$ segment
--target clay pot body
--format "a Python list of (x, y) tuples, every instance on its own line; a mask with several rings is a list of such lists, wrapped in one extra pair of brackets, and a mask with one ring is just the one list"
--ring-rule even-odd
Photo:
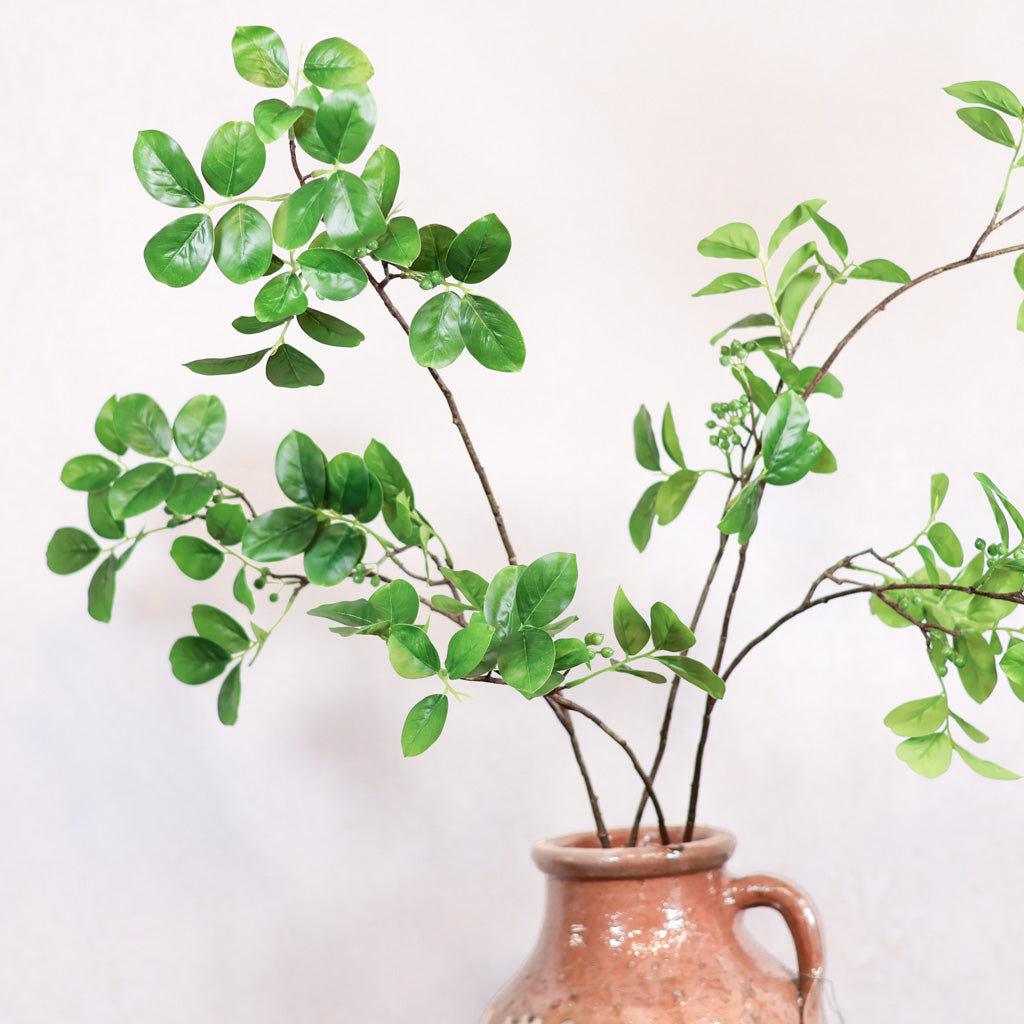
[[(722, 868), (736, 845), (733, 836), (721, 830), (697, 828), (693, 841), (680, 847), (661, 847), (656, 830), (643, 830), (638, 848), (625, 847), (627, 829), (611, 833), (612, 849), (601, 849), (594, 833), (574, 835), (538, 843), (533, 852), (535, 862), (548, 877), (546, 914), (537, 944), (518, 974), (497, 994), (480, 1024), (782, 1024), (824, 1024), (819, 1003), (824, 950), (815, 912), (810, 900), (786, 881), (766, 875), (730, 878)], [(741, 923), (742, 909), (767, 905), (781, 912), (795, 940), (800, 974), (795, 978), (751, 939)], [(682, 830), (671, 830), (674, 843), (681, 840)]]

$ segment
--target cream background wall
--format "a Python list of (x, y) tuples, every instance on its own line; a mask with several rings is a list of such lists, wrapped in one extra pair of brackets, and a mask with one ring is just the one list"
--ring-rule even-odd
[[(720, 4), (432, 3), (63, 3), (44, 0), (3, 13), (7, 91), (3, 153), (4, 491), (3, 685), (0, 689), (0, 1018), (17, 1024), (221, 1022), (472, 1022), (533, 942), (543, 890), (527, 853), (534, 838), (587, 827), (584, 797), (558, 726), (543, 710), (504, 693), (484, 693), (451, 715), (443, 741), (419, 761), (402, 761), (397, 738), (406, 709), (427, 690), (392, 677), (372, 640), (341, 641), (298, 613), (246, 677), (239, 726), (217, 724), (212, 686), (194, 691), (171, 678), (165, 652), (210, 590), (177, 575), (159, 538), (138, 552), (122, 577), (113, 622), (104, 628), (85, 617), (85, 578), (48, 575), (42, 555), (53, 528), (84, 521), (83, 503), (56, 480), (66, 458), (92, 449), (91, 420), (110, 392), (148, 391), (172, 411), (194, 392), (213, 389), (227, 401), (231, 426), (215, 466), (267, 506), (276, 502), (271, 453), (288, 429), (304, 429), (329, 450), (358, 449), (378, 433), (413, 473), (419, 499), (469, 564), (496, 571), (502, 553), (440, 400), (370, 296), (357, 301), (364, 346), (322, 353), (326, 388), (285, 394), (253, 375), (204, 382), (178, 364), (239, 345), (227, 324), (250, 299), (212, 273), (181, 294), (152, 282), (141, 261), (142, 244), (169, 216), (137, 186), (129, 155), (138, 128), (163, 128), (197, 158), (212, 128), (265, 97), (232, 72), (229, 42), (236, 23), (274, 25), (292, 49), (340, 33), (371, 55), (381, 116), (376, 137), (400, 153), (407, 212), (460, 226), (493, 208), (513, 232), (513, 258), (487, 290), (520, 319), (530, 354), (521, 377), (490, 375), (465, 359), (448, 372), (523, 558), (575, 549), (581, 562), (580, 616), (610, 633), (610, 599), (621, 582), (640, 607), (659, 599), (690, 608), (709, 556), (717, 497), (709, 486), (641, 558), (630, 546), (624, 523), (647, 479), (631, 458), (630, 420), (638, 405), (673, 403), (687, 452), (700, 452), (708, 404), (731, 392), (704, 339), (746, 310), (739, 299), (687, 297), (721, 269), (696, 255), (697, 238), (737, 218), (768, 232), (797, 201), (821, 195), (860, 257), (888, 256), (916, 273), (966, 253), (991, 214), (1005, 153), (966, 131), (941, 85), (984, 76), (1024, 91), (1023, 16), (1005, 3)], [(798, 879), (816, 898), (826, 923), (834, 994), (846, 1022), (1007, 1020), (1024, 1001), (1020, 968), (1022, 784), (985, 783), (961, 766), (929, 783), (902, 767), (881, 717), (896, 703), (930, 692), (929, 673), (914, 637), (883, 629), (853, 602), (806, 616), (747, 663), (717, 715), (701, 816), (740, 834), (735, 870), (770, 870)], [(1019, 430), (1024, 341), (1013, 325), (1020, 294), (1007, 265), (986, 264), (918, 289), (877, 319), (836, 366), (848, 397), (818, 400), (814, 421), (839, 458), (841, 473), (771, 495), (733, 630), (748, 637), (796, 601), (819, 569), (865, 543), (894, 548), (920, 526), (932, 471), (951, 475), (950, 516), (969, 537), (991, 529), (973, 469), (1024, 497)], [(628, 680), (594, 692), (596, 700), (649, 757), (660, 694)], [(990, 756), (1024, 771), (1024, 714), (1001, 692), (971, 718), (995, 734)], [(610, 820), (625, 821), (638, 791), (617, 753), (587, 735)], [(666, 803), (681, 818), (699, 698), (687, 694), (664, 783)], [(816, 351), (884, 292), (867, 283), (843, 294)], [(757, 930), (784, 950), (777, 923), (759, 912)]]

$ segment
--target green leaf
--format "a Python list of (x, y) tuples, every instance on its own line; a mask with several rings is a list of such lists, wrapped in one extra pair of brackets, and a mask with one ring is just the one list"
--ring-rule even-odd
[(651, 636), (649, 627), (637, 610), (631, 604), (620, 586), (617, 591), (613, 604), (613, 627), (615, 636), (619, 644), (628, 655), (636, 655), (644, 648)]
[(772, 466), (764, 475), (764, 482), (779, 486), (788, 485), (800, 480), (816, 466), (824, 453), (824, 444), (814, 433), (807, 433), (798, 449), (784, 456), (776, 453)]
[(321, 530), (313, 543), (304, 553), (304, 572), (313, 584), (332, 587), (347, 578), (364, 555), (366, 544), (364, 535), (344, 523), (334, 523)]
[(113, 412), (117, 402), (116, 395), (112, 395), (103, 405), (95, 421), (94, 430), (96, 437), (106, 449), (120, 455), (124, 454), (128, 450), (128, 446), (117, 436), (113, 423)]
[(687, 468), (674, 422), (670, 404), (667, 404), (662, 418), (662, 443), (666, 452), (673, 461), (683, 469)]
[(1021, 253), (1015, 261), (1013, 271), (1015, 279), (1020, 287), (1024, 290), (1024, 253)]
[(643, 679), (648, 682), (656, 684), (664, 684), (668, 681), (666, 677), (658, 673), (638, 669), (629, 664), (621, 663), (614, 666), (614, 671)]
[(380, 587), (374, 591), (369, 600), (369, 604), (375, 611), (379, 620), (400, 624), (413, 624), (419, 612), (419, 597), (414, 587), (405, 580), (400, 579)]
[(197, 395), (187, 401), (175, 418), (172, 430), (175, 446), (188, 461), (198, 461), (212, 453), (223, 439), (226, 429), (226, 409), (218, 397), (210, 395)]
[(113, 519), (122, 520), (145, 512), (160, 505), (170, 493), (174, 483), (174, 474), (169, 466), (159, 463), (149, 462), (129, 470), (111, 485), (107, 498), (108, 506)]
[(811, 210), (810, 217), (822, 232), (832, 249), (845, 264), (848, 254), (848, 244), (842, 232), (838, 227), (819, 215), (817, 211)]
[(697, 252), (707, 257), (720, 258), (753, 259), (759, 255), (760, 245), (755, 231), (750, 225), (740, 222), (732, 222), (717, 229), (700, 241), (697, 246)]
[(946, 723), (948, 712), (947, 699), (942, 693), (936, 696), (912, 701), (902, 704), (889, 713), (883, 723), (897, 735), (903, 737), (921, 737), (930, 735)]
[(254, 84), (271, 88), (277, 88), (286, 84), (289, 76), (289, 63), (284, 43), (276, 32), (264, 26), (247, 26), (237, 28), (232, 40), (232, 52), (235, 67), (241, 77)]
[[(998, 511), (994, 501), (998, 500), (1024, 539), (1024, 515), (1008, 500), (1003, 492), (984, 473), (974, 473), (975, 478), (981, 483), (992, 506), (994, 512)], [(1008, 536), (1002, 536), (1004, 531), (1000, 525), (1000, 532), (1004, 543), (1008, 545)], [(997, 522), (1001, 519), (997, 514)]]
[(221, 685), (218, 695), (217, 707), (218, 711), (218, 717), (222, 724), (230, 726), (236, 724), (237, 720), (240, 697), (240, 665), (235, 665), (228, 673)]
[(423, 629), (415, 625), (403, 624), (395, 624), (390, 629), (387, 642), (389, 659), (395, 672), (403, 678), (411, 679), (424, 678), (437, 674), (440, 670), (440, 658), (433, 644)]
[(1019, 780), (1020, 775), (998, 765), (991, 761), (982, 759), (971, 753), (959, 745), (954, 743), (953, 745), (957, 752), (966, 764), (976, 773), (986, 778), (998, 780)]
[(417, 363), (426, 367), (442, 368), (451, 364), (462, 353), (464, 346), (459, 319), (461, 299), (458, 293), (453, 291), (445, 291), (432, 297), (418, 309), (411, 322), (409, 337), (411, 351)]
[(442, 224), (429, 224), (419, 229), (420, 239), (420, 252), (410, 268), (415, 271), (428, 273), (434, 271), (439, 271), (447, 277), (447, 254), (456, 234), (454, 230)]
[(955, 98), (971, 103), (978, 103), (1017, 117), (1024, 117), (1024, 106), (1014, 93), (1004, 86), (991, 81), (980, 80), (960, 82), (944, 88), (944, 91)]
[(591, 651), (583, 641), (577, 638), (560, 638), (555, 641), (555, 662), (554, 667), (555, 671), (566, 671), (583, 664), (590, 665), (593, 655)]
[(516, 603), (516, 592), (522, 567), (509, 565), (499, 570), (489, 584), (485, 593), (482, 610), (486, 622), (493, 627), (499, 636), (505, 636), (519, 628), (519, 622)]
[(298, 431), (292, 431), (283, 440), (277, 450), (275, 458), (275, 475), (278, 483), (285, 495), (297, 504), (316, 508), (323, 504), (326, 491), (326, 460), (322, 451), (310, 437)]
[(181, 637), (173, 643), (170, 653), (170, 660), (173, 674), (178, 680), (191, 685), (198, 685), (209, 681), (221, 674), (231, 661), (229, 653), (217, 643), (199, 636)]
[(112, 614), (112, 607), (115, 594), (116, 574), (119, 564), (117, 556), (111, 555), (102, 562), (93, 575), (88, 588), (87, 601), (88, 614), (94, 619), (101, 622), (110, 622)]
[(965, 664), (957, 669), (963, 686), (968, 695), (978, 703), (982, 703), (990, 696), (996, 685), (997, 677), (994, 651), (981, 633), (969, 630), (965, 630), (953, 640), (953, 646), (956, 653), (966, 659)]
[(935, 556), (929, 547), (919, 543), (914, 545), (915, 549), (921, 557), (925, 566), (925, 570), (928, 582), (933, 583), (940, 583), (940, 577)]
[(458, 614), (465, 611), (474, 611), (474, 607), (462, 601), (444, 594), (439, 594), (431, 596), (430, 601), (431, 606), (438, 611), (447, 612)]
[(218, 485), (216, 477), (206, 474), (186, 473), (175, 476), (172, 488), (166, 499), (167, 507), (174, 513), (181, 515), (194, 515), (206, 506), (212, 497)]
[(1009, 648), (1003, 656), (999, 664), (1007, 678), (1012, 691), (1019, 700), (1024, 701), (1024, 644), (1019, 644)]
[(245, 556), (256, 561), (265, 562), (279, 561), (304, 551), (312, 541), (317, 531), (318, 519), (316, 513), (309, 509), (291, 506), (269, 511), (258, 516), (247, 525), (242, 540), (242, 551)]
[(990, 109), (983, 107), (963, 107), (956, 111), (957, 116), (969, 127), (978, 134), (987, 139), (1010, 148), (1016, 148), (1013, 134), (1001, 115)]
[(435, 694), (424, 698), (411, 709), (405, 720), (401, 735), (402, 750), (405, 757), (416, 756), (428, 749), (440, 736), (447, 716), (448, 706), (448, 697), (444, 694)]
[(56, 530), (48, 545), (46, 552), (46, 562), (49, 569), (55, 573), (65, 575), (78, 571), (92, 562), (100, 552), (100, 547), (90, 535), (76, 528), (65, 527)]
[(629, 523), (629, 531), (632, 542), (638, 551), (643, 551), (649, 542), (655, 514), (657, 501), (663, 482), (659, 481), (646, 489), (630, 516)]
[(384, 218), (367, 185), (358, 177), (346, 171), (336, 171), (328, 180), (324, 221), (328, 236), (338, 248), (348, 252), (371, 245), (386, 229)]
[(483, 609), (488, 587), (488, 582), (478, 574), (470, 570), (456, 570), (442, 567), (441, 571), (443, 576), (453, 584), (472, 606), (479, 610)]
[(400, 178), (400, 165), (397, 155), (388, 147), (381, 145), (370, 155), (360, 176), (367, 186), (385, 218), (390, 213), (396, 199)]
[(944, 773), (950, 766), (952, 754), (952, 741), (947, 733), (943, 732), (928, 736), (916, 737), (905, 740), (899, 744), (896, 751), (898, 757), (917, 773), (927, 778), (934, 778)]
[(775, 326), (776, 322), (774, 318), (771, 314), (763, 313), (755, 313), (746, 316), (735, 322), (713, 336), (710, 340), (709, 344), (714, 345), (727, 334), (736, 329), (744, 329), (749, 327), (762, 326)]
[(237, 654), (248, 650), (252, 642), (244, 627), (228, 614), (213, 606), (206, 604), (197, 604), (192, 606), (192, 619), (197, 632), (201, 636), (220, 645), (223, 649), (232, 654)]
[(364, 339), (364, 334), (349, 324), (327, 313), (311, 308), (298, 316), (297, 323), (304, 333), (319, 343), (333, 347), (357, 347)]
[(109, 487), (88, 493), (87, 502), (87, 513), (91, 529), (99, 536), (108, 539), (122, 539), (125, 534), (125, 526), (123, 521), (114, 519), (109, 510), (108, 499)]
[(228, 502), (221, 502), (211, 506), (206, 513), (206, 527), (210, 536), (224, 546), (233, 546), (241, 541), (246, 526), (248, 522), (244, 511), (240, 505)]
[(577, 561), (575, 554), (558, 552), (545, 555), (531, 562), (520, 574), (516, 594), (516, 606), (520, 621), (525, 626), (543, 627), (554, 621), (570, 604), (575, 594), (578, 581)]
[(416, 259), (420, 250), (420, 236), (415, 223), (412, 218), (400, 216), (394, 218), (388, 223), (386, 232), (374, 251), (374, 255), (378, 260), (385, 261), (403, 267), (409, 267)]
[(181, 571), (190, 578), (199, 581), (209, 579), (220, 569), (225, 557), (222, 551), (200, 538), (189, 536), (182, 536), (175, 539), (171, 546), (170, 553), (172, 559)]
[(782, 220), (771, 237), (767, 252), (767, 258), (770, 259), (781, 243), (791, 232), (805, 223), (810, 217), (811, 212), (815, 212), (824, 205), (825, 200), (815, 199), (800, 203)]
[(505, 638), (497, 648), (497, 662), (499, 670), (506, 683), (527, 697), (533, 696), (548, 680), (552, 673), (555, 657), (554, 641), (546, 631), (535, 627), (527, 626)]
[(374, 68), (364, 53), (354, 45), (338, 37), (332, 37), (321, 41), (313, 46), (306, 58), (303, 71), (307, 79), (315, 85), (323, 88), (338, 89), (367, 82), (373, 76)]
[(457, 631), (450, 639), (445, 660), (445, 667), (451, 679), (464, 678), (472, 673), (487, 652), (494, 632), (492, 627), (483, 622), (477, 621)]
[(684, 469), (676, 472), (663, 483), (657, 496), (655, 508), (660, 525), (666, 525), (677, 517), (687, 502), (699, 478), (700, 474), (694, 471)]
[(133, 161), (136, 173), (145, 190), (155, 199), (171, 207), (189, 208), (201, 205), (205, 198), (203, 187), (192, 165), (176, 141), (160, 130), (139, 131), (133, 151)]
[(380, 623), (379, 617), (370, 603), (364, 599), (360, 599), (353, 601), (346, 601), (323, 605), (312, 609), (307, 613), (312, 616), (321, 617), (341, 623), (345, 626), (357, 630)]
[(788, 259), (781, 272), (776, 286), (775, 293), (780, 294), (797, 273), (802, 269), (807, 262), (818, 254), (817, 244), (812, 241), (804, 244), (794, 251)]
[(723, 699), (725, 695), (725, 683), (712, 669), (695, 659), (677, 656), (658, 656), (656, 660), (670, 669), (684, 679), (718, 700)]
[(351, 163), (363, 153), (374, 131), (377, 115), (376, 103), (368, 88), (363, 84), (341, 87), (328, 94), (320, 105), (314, 117), (314, 127), (332, 163)]
[(657, 472), (660, 468), (660, 456), (650, 414), (645, 405), (641, 405), (633, 421), (633, 428), (634, 448), (636, 460), (643, 468)]
[(776, 397), (774, 390), (767, 382), (752, 371), (746, 366), (740, 367), (734, 365), (732, 368), (734, 375), (741, 384), (760, 412), (765, 413), (770, 408)]
[(953, 567), (959, 567), (963, 562), (963, 550), (960, 542), (953, 530), (946, 523), (936, 522), (928, 529), (927, 534), (929, 540), (944, 563)]
[[(184, 364), (188, 369), (198, 374), (207, 376), (233, 374), (243, 372), (259, 364), (270, 348), (265, 348), (255, 352), (236, 356), (208, 358), (196, 360)], [(266, 324), (266, 329), (273, 328), (276, 324)]]
[(307, 249), (297, 258), (303, 276), (320, 298), (339, 301), (343, 301), (358, 295), (366, 286), (368, 282), (366, 273), (356, 261), (340, 251), (327, 248)]
[(949, 481), (947, 475), (943, 473), (936, 473), (931, 476), (931, 488), (930, 492), (931, 516), (934, 517), (940, 508), (947, 493)]
[[(815, 387), (813, 394), (823, 394), (838, 398), (842, 397), (843, 387), (840, 381), (828, 371), (821, 379)], [(816, 366), (808, 366), (799, 370), (793, 379), (792, 388), (800, 394), (810, 385), (820, 368)]]
[(771, 470), (776, 464), (783, 465), (791, 463), (803, 447), (808, 432), (809, 416), (806, 405), (800, 397), (792, 392), (787, 391), (777, 398), (768, 412), (764, 428), (762, 454), (766, 469)]
[(275, 98), (257, 102), (253, 112), (253, 120), (257, 134), (261, 142), (268, 144), (275, 141), (287, 132), (304, 111), (301, 107), (292, 107), (280, 99)]
[(254, 303), (254, 311), (257, 318), (266, 322), (276, 322), (304, 312), (308, 305), (301, 278), (296, 273), (288, 272), (277, 275), (265, 283), (256, 296)]
[(266, 372), (267, 379), (277, 387), (295, 388), (307, 386), (320, 386), (324, 380), (323, 371), (314, 361), (290, 345), (283, 344), (267, 361)]
[(272, 239), (270, 226), (261, 213), (243, 203), (231, 208), (219, 221), (215, 229), (213, 259), (226, 278), (236, 284), (244, 284), (262, 277), (270, 266), (272, 255)]
[(967, 736), (976, 742), (981, 743), (987, 742), (990, 738), (970, 723), (966, 721), (954, 712), (950, 712), (950, 715), (964, 731)]
[(147, 395), (136, 393), (125, 396), (118, 401), (113, 411), (113, 427), (118, 437), (131, 448), (143, 455), (165, 457), (170, 454), (172, 433), (166, 415), (158, 404)]
[(870, 259), (853, 268), (848, 274), (850, 278), (874, 280), (899, 284), (909, 283), (911, 279), (909, 274), (899, 266), (886, 259)]
[(511, 316), (498, 304), (482, 296), (469, 294), (462, 296), (459, 308), (459, 326), (463, 343), (473, 357), (484, 366), (495, 371), (512, 372), (522, 369), (525, 358), (525, 345), (520, 329)]
[(266, 149), (253, 124), (246, 121), (231, 121), (223, 124), (213, 133), (206, 146), (201, 163), (201, 171), (208, 184), (221, 196), (234, 197), (246, 191), (256, 183), (262, 174), (266, 164)]
[(476, 284), (488, 278), (503, 266), (509, 256), (511, 245), (511, 235), (496, 214), (491, 213), (473, 222), (450, 242), (446, 258), (448, 273), (457, 280), (467, 284)]
[(718, 525), (718, 529), (725, 534), (738, 534), (738, 539), (741, 545), (747, 543), (755, 530), (758, 520), (758, 511), (761, 499), (762, 489), (759, 483), (755, 480), (745, 486), (729, 506), (723, 518)]
[(64, 465), (60, 478), (62, 483), (70, 489), (88, 492), (104, 488), (117, 479), (121, 471), (117, 464), (101, 455), (83, 455), (72, 458)]
[(728, 273), (717, 277), (707, 285), (693, 294), (693, 298), (708, 295), (729, 293), (737, 291), (761, 287), (763, 282), (749, 275), (741, 273)]
[(232, 593), (235, 599), (241, 604), (249, 610), (250, 614), (255, 613), (255, 601), (254, 596), (246, 580), (245, 573), (245, 567), (239, 569), (234, 579), (232, 589)]
[(670, 607), (661, 602), (656, 602), (651, 609), (651, 634), (654, 645), (658, 650), (683, 651), (691, 649), (696, 643), (695, 636)]
[(369, 474), (369, 489), (367, 501), (356, 513), (357, 520), (364, 523), (371, 522), (381, 511), (383, 503), (383, 491), (379, 480), (373, 474)]
[(274, 215), (272, 232), (274, 240), (285, 249), (294, 250), (306, 244), (313, 237), (324, 214), (330, 195), (327, 178), (315, 178), (301, 186), (281, 203)]
[(821, 446), (821, 453), (818, 457), (818, 461), (811, 467), (811, 473), (835, 473), (839, 466), (834, 455), (828, 449), (827, 445), (822, 441)]
[(1017, 330), (1024, 331), (1024, 301), (1022, 301), (1020, 308), (1019, 306), (1016, 326)]
[(779, 310), (782, 321), (787, 329), (792, 330), (803, 306), (817, 286), (820, 280), (820, 273), (815, 269), (811, 268), (798, 273), (780, 295), (778, 302)]
[(214, 247), (214, 235), (212, 219), (206, 214), (191, 214), (173, 221), (158, 231), (147, 243), (144, 249), (144, 260), (149, 271), (156, 280), (171, 287), (182, 287), (191, 284), (199, 278), (212, 258)]
[(326, 471), (328, 507), (341, 514), (354, 514), (366, 505), (370, 492), (370, 478), (368, 468), (361, 457), (352, 453), (341, 453), (330, 460), (327, 464)]
[(399, 462), (386, 446), (374, 438), (370, 440), (363, 457), (367, 466), (380, 482), (383, 489), (384, 497), (391, 501), (403, 494), (409, 499), (410, 508), (414, 504), (413, 489)]

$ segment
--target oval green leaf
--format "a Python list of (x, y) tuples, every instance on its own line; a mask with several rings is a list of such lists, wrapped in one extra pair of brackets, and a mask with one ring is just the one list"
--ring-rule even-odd
[(233, 197), (246, 191), (256, 183), (262, 174), (266, 164), (266, 149), (253, 124), (246, 121), (231, 121), (223, 124), (213, 133), (206, 146), (201, 163), (201, 171), (206, 181), (219, 195)]
[(463, 342), (466, 348), (475, 359), (487, 368), (502, 372), (515, 372), (522, 368), (525, 358), (525, 344), (519, 327), (508, 313), (496, 303), (482, 296), (474, 295), (463, 295), (459, 308), (459, 326)]
[(235, 68), (241, 77), (256, 85), (272, 88), (278, 88), (288, 83), (289, 65), (286, 49), (280, 36), (273, 30), (264, 26), (246, 26), (237, 28), (232, 40), (232, 52)]
[(117, 464), (101, 455), (83, 455), (72, 458), (64, 465), (60, 477), (62, 483), (70, 489), (89, 492), (105, 488), (119, 476), (121, 471)]
[(473, 222), (450, 242), (446, 258), (448, 272), (457, 280), (467, 284), (475, 284), (486, 279), (502, 267), (508, 258), (511, 246), (511, 235), (496, 214), (491, 213)]
[(419, 255), (421, 242), (419, 232), (414, 221), (409, 217), (399, 216), (394, 218), (388, 223), (386, 232), (375, 248), (374, 255), (378, 260), (388, 262), (401, 267), (409, 267)]
[(385, 232), (386, 226), (382, 213), (369, 189), (362, 179), (346, 171), (338, 171), (328, 179), (324, 220), (327, 233), (335, 245), (342, 250), (350, 253), (358, 249), (368, 247)]
[(187, 208), (201, 205), (205, 198), (203, 187), (192, 165), (176, 141), (162, 131), (149, 130), (139, 132), (133, 151), (133, 160), (136, 173), (145, 190), (157, 200), (172, 207)]
[(108, 493), (108, 506), (113, 519), (122, 520), (148, 511), (163, 503), (170, 493), (174, 483), (174, 475), (172, 469), (165, 464), (151, 462), (143, 464), (128, 471), (112, 484)]
[(214, 261), (227, 279), (237, 284), (244, 284), (262, 277), (269, 268), (272, 256), (272, 239), (270, 225), (258, 211), (243, 203), (233, 207), (218, 221), (214, 234)]
[(334, 523), (321, 530), (313, 543), (304, 553), (304, 572), (313, 584), (321, 586), (334, 586), (347, 578), (363, 556), (366, 544), (364, 535), (343, 523)]
[(440, 736), (447, 716), (448, 706), (448, 697), (443, 694), (436, 694), (423, 698), (409, 712), (404, 723), (401, 735), (402, 752), (405, 757), (417, 756), (429, 748)]
[(232, 660), (229, 653), (217, 643), (199, 636), (189, 636), (177, 639), (171, 649), (169, 657), (173, 674), (178, 680), (191, 685), (198, 685), (209, 681), (220, 675)]
[(409, 679), (425, 678), (437, 674), (440, 669), (440, 658), (433, 644), (424, 630), (417, 626), (406, 624), (396, 624), (391, 627), (388, 637), (387, 644), (389, 659), (394, 670), (399, 676)]
[(91, 563), (100, 552), (100, 547), (90, 535), (76, 528), (65, 527), (56, 530), (47, 547), (46, 554), (46, 566), (54, 573), (65, 575), (78, 571)]
[(144, 249), (144, 260), (149, 271), (156, 280), (171, 287), (182, 287), (191, 284), (200, 277), (213, 256), (214, 242), (213, 222), (207, 214), (191, 214), (173, 221), (155, 234), (147, 243)]
[(110, 622), (116, 585), (116, 574), (119, 564), (116, 556), (110, 555), (97, 569), (92, 577), (88, 588), (87, 601), (88, 614), (97, 621), (104, 622)]
[(282, 441), (277, 450), (275, 458), (275, 473), (277, 481), (285, 495), (297, 504), (315, 508), (323, 504), (326, 488), (326, 460), (322, 451), (310, 437), (298, 431), (292, 431)]
[(285, 507), (261, 514), (248, 524), (242, 539), (242, 552), (247, 557), (260, 562), (279, 561), (304, 551), (316, 535), (318, 520), (316, 513), (309, 509), (297, 507)]
[(166, 499), (167, 507), (174, 513), (181, 515), (194, 515), (203, 509), (211, 499), (217, 487), (217, 480), (215, 476), (206, 474), (187, 473), (176, 476), (171, 490)]
[(617, 590), (613, 603), (613, 628), (618, 643), (628, 655), (636, 655), (644, 648), (650, 638), (650, 630), (644, 619), (631, 604), (620, 586)]
[(206, 514), (206, 524), (207, 530), (211, 537), (223, 546), (233, 546), (241, 541), (246, 526), (248, 522), (243, 508), (238, 504), (222, 501), (211, 506)]
[(300, 254), (297, 261), (305, 279), (320, 298), (341, 301), (349, 299), (359, 294), (367, 286), (368, 280), (365, 270), (355, 260), (340, 251), (328, 248), (311, 248)]
[(257, 319), (267, 322), (276, 322), (304, 312), (309, 305), (299, 276), (291, 271), (272, 277), (260, 290), (254, 299), (254, 312)]
[(445, 660), (445, 667), (451, 679), (465, 678), (474, 670), (488, 651), (494, 630), (484, 622), (477, 621), (457, 631), (450, 639)]
[(353, 85), (364, 83), (373, 76), (374, 70), (370, 61), (358, 47), (338, 37), (333, 37), (321, 41), (313, 46), (306, 58), (303, 71), (307, 79), (316, 86), (331, 89), (340, 89)]
[(465, 348), (460, 325), (460, 313), (461, 299), (458, 293), (453, 291), (445, 291), (432, 297), (418, 309), (411, 322), (409, 337), (410, 347), (416, 362), (425, 367), (443, 368), (454, 362)]
[(171, 449), (172, 431), (166, 415), (158, 404), (149, 395), (134, 393), (119, 399), (112, 413), (112, 423), (117, 436), (132, 449), (144, 455), (159, 457), (169, 456)]
[(311, 308), (303, 313), (296, 319), (300, 329), (308, 336), (319, 343), (333, 347), (356, 347), (365, 339), (363, 333), (353, 326), (330, 314)]
[[(202, 375), (223, 375), (239, 373), (258, 365), (269, 350), (269, 347), (255, 352), (236, 356), (208, 358), (190, 361), (184, 365), (193, 372)], [(276, 326), (276, 324), (266, 324), (267, 329)]]
[(363, 153), (375, 129), (377, 113), (376, 102), (366, 85), (350, 85), (335, 90), (326, 96), (315, 114), (314, 127), (332, 163), (351, 163)]
[(181, 571), (191, 579), (202, 581), (210, 578), (217, 573), (224, 561), (224, 553), (203, 539), (190, 536), (182, 536), (175, 539), (171, 546), (170, 553), (172, 559)]
[(221, 442), (226, 432), (226, 411), (221, 399), (212, 395), (196, 395), (185, 404), (176, 416), (172, 430), (174, 442), (181, 454), (189, 461), (198, 461), (212, 453)]
[(400, 165), (397, 155), (386, 146), (381, 145), (370, 155), (360, 176), (367, 186), (385, 218), (390, 213), (396, 199), (400, 178)]
[(503, 680), (526, 697), (534, 696), (544, 685), (552, 674), (555, 657), (554, 641), (545, 630), (528, 626), (505, 638), (497, 648), (497, 664)]
[(222, 724), (230, 726), (236, 724), (240, 699), (240, 665), (235, 665), (226, 676), (219, 690), (217, 705), (219, 719)]
[(284, 248), (291, 250), (299, 248), (309, 242), (317, 230), (320, 221), (323, 216), (328, 197), (326, 178), (316, 178), (302, 185), (282, 202), (274, 215), (272, 232), (274, 240)]

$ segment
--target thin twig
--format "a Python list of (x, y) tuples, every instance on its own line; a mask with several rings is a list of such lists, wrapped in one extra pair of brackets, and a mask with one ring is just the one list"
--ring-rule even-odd
[(610, 848), (611, 844), (607, 829), (599, 807), (598, 799), (585, 764), (569, 711), (549, 694), (546, 700), (567, 733), (569, 737), (579, 770), (582, 776), (588, 795), (599, 841), (603, 848)]
[(671, 841), (662, 810), (652, 787), (652, 781), (643, 768), (629, 744), (594, 713), (567, 698), (562, 694), (552, 694), (552, 699), (565, 709), (578, 713), (596, 725), (625, 752), (636, 772), (643, 782), (645, 790), (655, 809), (662, 844), (668, 846)]

